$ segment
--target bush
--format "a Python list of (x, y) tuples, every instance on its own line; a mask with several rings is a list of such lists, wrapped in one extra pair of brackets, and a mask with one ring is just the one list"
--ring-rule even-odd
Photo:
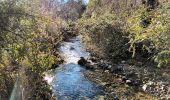
[[(148, 51), (153, 53), (152, 58), (154, 58), (156, 62), (157, 62), (159, 67), (163, 64), (168, 64), (169, 62), (170, 54), (169, 56), (170, 46), (170, 30), (169, 32), (170, 26), (170, 15), (169, 10), (170, 10), (169, 6), (170, 6), (167, 2), (167, 4), (162, 4), (165, 6), (161, 6), (155, 9), (148, 12), (146, 9), (147, 8), (142, 8), (142, 7), (134, 12), (128, 19), (128, 23), (126, 27), (127, 31), (130, 33), (129, 37), (131, 45), (130, 47), (130, 51), (131, 49), (133, 53), (133, 56), (135, 56), (135, 52), (137, 52), (136, 47), (137, 49), (137, 43), (142, 43), (142, 48)], [(147, 22), (150, 21), (147, 26), (146, 27), (146, 22)], [(145, 28), (144, 26), (145, 24)], [(146, 42), (147, 40), (148, 42)], [(147, 43), (149, 42), (149, 44)], [(153, 50), (154, 48), (154, 52)]]
[(158, 64), (158, 67), (165, 66), (166, 65), (170, 65), (170, 51), (162, 51), (156, 55), (155, 58), (155, 62), (159, 63)]
[(125, 23), (120, 20), (119, 21), (119, 17), (117, 17), (113, 14), (105, 14), (105, 15), (97, 17), (93, 17), (88, 19), (81, 19), (79, 22), (80, 28), (80, 32), (83, 37), (84, 42), (87, 44), (85, 45), (89, 47), (88, 48), (94, 51), (99, 55), (103, 57), (116, 58), (121, 58), (126, 56), (126, 52), (128, 49), (128, 44), (127, 46), (128, 41), (127, 37), (127, 33), (123, 32), (123, 24)]
[[(29, 77), (29, 75), (35, 73), (39, 75), (36, 77), (41, 77), (41, 78), (38, 80), (42, 81), (43, 79), (42, 77), (41, 76), (44, 71), (48, 70), (51, 66), (52, 64), (57, 63), (60, 58), (60, 57), (55, 47), (63, 38), (63, 35), (61, 30), (66, 27), (65, 26), (64, 21), (63, 21), (59, 18), (54, 18), (46, 13), (41, 14), (37, 14), (37, 12), (41, 13), (38, 7), (32, 11), (30, 10), (31, 6), (27, 5), (25, 5), (25, 2), (28, 3), (29, 1), (20, 1), (14, 0), (10, 1), (6, 0), (2, 0), (4, 1), (0, 1), (0, 56), (0, 83), (2, 83), (0, 86), (1, 90), (0, 91), (0, 99), (6, 100), (9, 99), (12, 89), (17, 78), (23, 78), (20, 80), (25, 81), (28, 79), (24, 79), (25, 71), (29, 70), (33, 73), (27, 74), (30, 80), (33, 80), (34, 77)], [(35, 87), (42, 87), (40, 83), (42, 83), (40, 81), (39, 84), (36, 84)], [(43, 90), (40, 89), (36, 91), (42, 92)], [(30, 83), (27, 83), (27, 87)], [(30, 94), (35, 94), (31, 92), (30, 92)], [(37, 0), (35, 3), (40, 0)], [(34, 82), (35, 81), (30, 81), (30, 82)], [(21, 84), (21, 85), (25, 85), (26, 84)], [(39, 5), (38, 3), (37, 6)], [(29, 6), (28, 8), (26, 7)]]
[[(112, 4), (114, 4), (115, 3), (110, 0), (105, 1), (101, 0), (93, 0), (91, 1), (90, 1), (86, 11), (84, 14), (83, 18), (79, 21), (80, 29), (80, 33), (81, 33), (86, 44), (86, 46), (97, 53), (98, 55), (103, 56), (108, 56), (111, 58), (118, 58), (116, 57), (126, 58), (127, 55), (124, 53), (132, 54), (129, 56), (128, 54), (128, 57), (136, 57), (137, 55), (140, 57), (148, 58), (150, 60), (154, 61), (159, 64), (158, 65), (159, 67), (163, 65), (168, 66), (169, 62), (170, 54), (169, 56), (170, 46), (170, 11), (170, 7), (169, 9), (170, 3), (167, 1), (160, 1), (158, 7), (157, 2), (152, 5), (155, 7), (150, 8), (149, 6), (140, 4), (137, 4), (136, 7), (129, 7), (128, 9), (128, 4), (125, 6), (123, 2), (118, 2), (122, 4), (122, 8), (118, 8), (114, 10), (107, 9), (107, 7), (111, 8)], [(103, 4), (107, 3), (108, 5), (106, 6)], [(124, 7), (127, 7), (127, 8), (124, 9)], [(151, 4), (148, 5), (152, 6)]]

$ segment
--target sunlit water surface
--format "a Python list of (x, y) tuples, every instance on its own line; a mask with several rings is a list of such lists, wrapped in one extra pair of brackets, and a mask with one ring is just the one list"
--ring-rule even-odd
[(52, 85), (54, 94), (55, 94), (57, 100), (89, 100), (93, 99), (97, 96), (105, 94), (104, 93), (102, 87), (101, 87), (85, 78), (83, 74), (83, 72), (85, 69), (78, 65), (77, 62), (80, 58), (81, 57), (89, 58), (89, 53), (87, 52), (86, 51), (83, 45), (80, 40), (80, 36), (79, 38), (78, 36), (73, 38), (68, 42), (63, 42), (60, 47), (59, 50), (62, 55), (62, 56), (65, 61), (65, 63), (63, 64), (53, 72), (52, 71), (47, 74), (46, 73), (45, 81), (46, 79), (48, 83)]

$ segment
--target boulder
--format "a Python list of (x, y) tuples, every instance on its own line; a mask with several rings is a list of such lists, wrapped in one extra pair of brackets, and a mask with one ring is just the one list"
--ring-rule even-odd
[(79, 65), (83, 66), (88, 63), (87, 62), (87, 61), (84, 57), (80, 57), (80, 60), (78, 62)]

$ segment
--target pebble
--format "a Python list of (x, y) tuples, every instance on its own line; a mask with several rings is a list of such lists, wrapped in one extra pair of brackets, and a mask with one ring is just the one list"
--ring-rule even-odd
[(150, 86), (154, 84), (152, 81), (147, 82), (149, 83), (144, 84), (142, 88), (144, 92), (145, 90), (146, 92), (146, 90), (149, 84), (149, 86)]
[(119, 98), (118, 97), (114, 97), (114, 99), (112, 100), (119, 100)]
[(130, 80), (126, 80), (126, 83), (131, 83), (131, 81)]
[(100, 84), (104, 86), (108, 83), (104, 82), (102, 83)]
[(146, 84), (151, 85), (155, 84), (153, 83), (155, 82), (150, 81)]
[(126, 63), (124, 62), (126, 61), (121, 61), (122, 64)]
[(110, 65), (109, 64), (108, 69), (111, 69), (113, 67)]
[(103, 96), (99, 96), (98, 95), (97, 100), (106, 100), (104, 98), (106, 97)]
[(105, 70), (105, 73), (109, 73), (109, 70)]

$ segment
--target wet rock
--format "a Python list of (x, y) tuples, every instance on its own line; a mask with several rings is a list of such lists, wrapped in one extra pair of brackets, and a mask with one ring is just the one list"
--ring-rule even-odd
[(119, 98), (118, 97), (114, 97), (114, 99), (112, 100), (119, 100)]
[(54, 69), (59, 67), (60, 66), (56, 64), (52, 64), (51, 68), (49, 69)]
[(79, 65), (83, 66), (88, 63), (87, 62), (87, 61), (84, 57), (80, 57), (80, 60), (78, 62)]
[(92, 60), (87, 60), (83, 57), (82, 56), (78, 62), (79, 65), (83, 66), (87, 69), (91, 69), (91, 70), (95, 68), (95, 64), (92, 62), (90, 61)]
[(93, 57), (92, 57), (89, 59), (93, 62), (97, 62), (97, 58)]
[(75, 48), (74, 47), (70, 47), (70, 50), (74, 50)]
[(84, 65), (86, 69), (91, 69), (91, 70), (95, 68), (93, 67), (95, 66), (91, 65), (92, 64), (88, 62)]

